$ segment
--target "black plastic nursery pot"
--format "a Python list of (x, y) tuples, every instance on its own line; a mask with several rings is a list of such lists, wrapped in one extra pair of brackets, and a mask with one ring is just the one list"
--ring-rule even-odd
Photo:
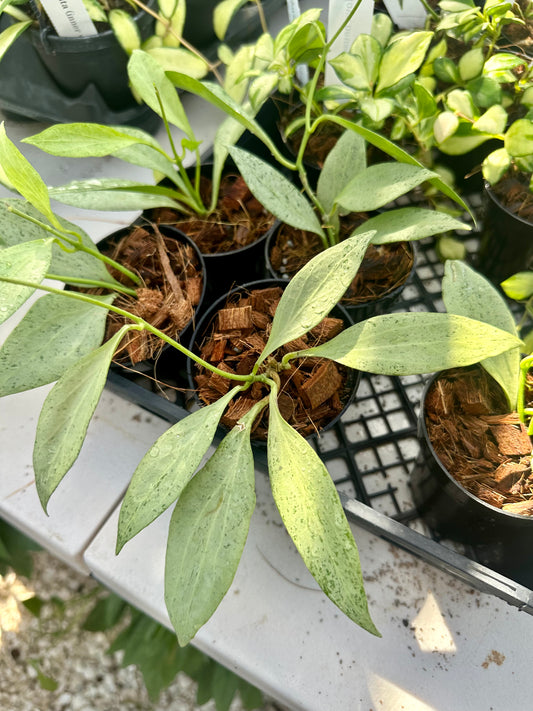
[[(41, 29), (31, 28), (20, 36), (2, 59), (2, 79), (0, 83), (0, 108), (14, 114), (48, 122), (95, 122), (109, 124), (135, 125), (148, 131), (155, 131), (161, 120), (145, 104), (138, 104), (128, 86), (127, 65), (128, 57), (110, 29), (96, 35), (78, 38), (60, 37), (49, 27)], [(135, 18), (143, 39), (153, 32), (154, 19), (146, 13), (141, 12)], [(11, 20), (3, 15), (0, 19), (0, 30), (8, 26)]]
[[(193, 306), (191, 315), (180, 329), (168, 335), (185, 345), (189, 339), (200, 312), (206, 291), (206, 270), (202, 255), (192, 240), (178, 230), (170, 226), (161, 225), (157, 227), (167, 249), (167, 256), (164, 267), (166, 272), (172, 271), (176, 281), (168, 289), (180, 288), (179, 283), (185, 283), (185, 291)], [(184, 365), (184, 357), (177, 349), (160, 340), (156, 353), (152, 356), (138, 360), (130, 358), (127, 350), (113, 360), (112, 368), (120, 372), (139, 373), (156, 377), (158, 372), (164, 372), (170, 368), (178, 368)], [(138, 228), (144, 229), (152, 235), (154, 228), (141, 218), (129, 226), (110, 234), (98, 243), (98, 250), (122, 263), (121, 254), (130, 253), (135, 254), (141, 252), (137, 244), (121, 247), (120, 242)], [(158, 249), (151, 243), (148, 255), (135, 271), (141, 278), (146, 291), (158, 282), (155, 272), (161, 267)], [(157, 321), (165, 318), (165, 312), (175, 307), (173, 302), (168, 304), (166, 298), (160, 303), (152, 304), (149, 293), (138, 314), (157, 327), (164, 331), (168, 320)], [(173, 252), (179, 254), (181, 248), (185, 248), (186, 273), (179, 273), (175, 265), (171, 261)], [(114, 304), (131, 311), (131, 307), (127, 302), (122, 305), (118, 296)], [(113, 275), (124, 283), (131, 287), (131, 282), (117, 274)], [(189, 295), (186, 283), (189, 278), (195, 282), (191, 286)], [(111, 327), (108, 319), (108, 334)], [(136, 345), (131, 348), (135, 352)], [(156, 322), (151, 322), (154, 317)]]
[(517, 272), (533, 269), (533, 224), (525, 219), (514, 214), (500, 202), (488, 184), (484, 183), (484, 210), (480, 244), (475, 266), (494, 283), (498, 284)]
[[(195, 330), (188, 347), (193, 352), (199, 355), (202, 345), (214, 329), (220, 311), (229, 308), (239, 300), (241, 296), (256, 294), (260, 300), (263, 295), (273, 289), (278, 288), (284, 289), (287, 285), (287, 281), (276, 279), (262, 279), (235, 288), (215, 301), (203, 314)], [(319, 424), (316, 429), (313, 424), (309, 432), (300, 432), (306, 437), (329, 430), (336, 424), (354, 399), (360, 377), (360, 372), (349, 369), (338, 369), (345, 373), (339, 395), (340, 404), (335, 416)], [(197, 377), (200, 371), (198, 366), (190, 358), (187, 362), (187, 374), (189, 390), (195, 392), (195, 397), (198, 404), (202, 405), (206, 404), (199, 395)], [(342, 320), (344, 329), (352, 325), (352, 321), (346, 310), (342, 306), (336, 305), (329, 315), (334, 319)], [(279, 399), (281, 414), (285, 416), (283, 406), (283, 397), (287, 402), (294, 393), (290, 395), (285, 392), (283, 381)], [(309, 402), (305, 406), (311, 422), (314, 413), (318, 412), (321, 407)], [(252, 440), (259, 445), (265, 444), (264, 436)], [(243, 349), (247, 349), (246, 340), (246, 335), (240, 339)], [(218, 387), (224, 379), (220, 376), (215, 376)], [(299, 348), (297, 343), (294, 348), (282, 349), (286, 352)], [(245, 391), (240, 397), (244, 401), (248, 395)], [(254, 362), (259, 354), (258, 350), (253, 356)], [(230, 427), (230, 423), (225, 423), (225, 429)], [(226, 386), (231, 382), (227, 380)]]
[(533, 517), (515, 514), (495, 507), (480, 499), (461, 485), (448, 471), (439, 458), (430, 440), (426, 423), (426, 400), (428, 392), (440, 374), (436, 374), (427, 382), (422, 396), (418, 424), (418, 434), (420, 450), (411, 473), (411, 482), (413, 497), (419, 513), (431, 530), (438, 538), (451, 540), (470, 546), (474, 559), (490, 568), (528, 587), (533, 587), (533, 566), (531, 562), (531, 551), (533, 547)]
[[(207, 283), (207, 297), (210, 302), (226, 293), (233, 287), (252, 280), (264, 278), (266, 273), (264, 258), (264, 243), (277, 223), (276, 218), (264, 209), (246, 188), (246, 196), (239, 187), (234, 194), (233, 187), (229, 185), (227, 196), (222, 197), (222, 202), (229, 201), (229, 209), (233, 210), (232, 203), (241, 217), (236, 217), (234, 221), (226, 220), (223, 214), (217, 224), (217, 219), (209, 220), (199, 217), (192, 217), (192, 221), (186, 221), (190, 217), (170, 208), (153, 209), (145, 211), (146, 218), (161, 225), (166, 224), (175, 226), (190, 237), (197, 245), (202, 254), (206, 269)], [(219, 226), (218, 237), (221, 243), (213, 242), (213, 252), (210, 244), (208, 249), (199, 235), (204, 227), (212, 223)], [(240, 230), (248, 229), (248, 225), (260, 233), (253, 241), (238, 247), (227, 248), (226, 240), (238, 243)], [(201, 191), (206, 205), (210, 200), (210, 187), (209, 183), (212, 167), (208, 162), (202, 166), (202, 181), (205, 181), (206, 191), (203, 182)], [(237, 170), (229, 164), (222, 177), (234, 176), (234, 186), (240, 177)], [(219, 205), (214, 216), (220, 215), (220, 196)], [(193, 175), (192, 170), (188, 169), (189, 177)], [(247, 206), (254, 209), (254, 215)], [(246, 209), (242, 211), (242, 202)]]
[[(398, 255), (398, 261), (405, 262), (405, 267), (401, 282), (396, 286), (385, 293), (378, 294), (374, 297), (354, 303), (353, 299), (345, 298), (341, 299), (341, 305), (349, 314), (354, 324), (371, 317), (387, 313), (398, 299), (415, 272), (416, 266), (416, 250), (413, 242), (403, 242), (392, 245), (384, 245), (377, 247), (378, 251), (382, 249), (389, 250), (393, 249)], [(291, 277), (283, 263), (279, 267), (273, 265), (272, 256), (278, 234), (283, 225), (279, 224), (268, 236), (265, 242), (265, 261), (268, 274), (273, 278), (288, 281)], [(367, 268), (371, 279), (373, 270), (372, 255), (364, 259), (361, 267), (363, 271)]]

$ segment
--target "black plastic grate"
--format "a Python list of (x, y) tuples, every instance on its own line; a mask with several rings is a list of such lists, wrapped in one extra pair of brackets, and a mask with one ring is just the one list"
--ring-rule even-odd
[[(533, 615), (533, 592), (496, 572), (475, 562), (472, 552), (446, 542), (442, 544), (435, 540), (417, 514), (410, 491), (409, 475), (419, 450), (417, 435), (417, 415), (425, 380), (424, 376), (405, 376), (400, 378), (362, 374), (355, 400), (337, 424), (314, 440), (315, 447), (335, 482), (347, 515), (360, 525), (404, 548), (483, 591), (495, 595)], [(173, 388), (184, 388), (183, 372), (170, 379), (168, 367), (162, 362), (155, 374), (165, 385), (116, 370), (109, 374), (108, 387), (170, 422), (175, 422), (187, 415), (186, 396), (182, 391)], [(444, 311), (440, 289), (444, 269), (436, 254), (434, 240), (422, 240), (417, 246), (417, 268), (392, 310), (397, 311)], [(257, 462), (265, 466), (265, 448), (257, 447)], [(465, 241), (468, 250), (474, 251), (477, 244), (475, 237)]]

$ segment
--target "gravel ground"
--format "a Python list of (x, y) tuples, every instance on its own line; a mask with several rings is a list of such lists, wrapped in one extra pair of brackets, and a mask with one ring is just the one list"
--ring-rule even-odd
[[(95, 581), (80, 575), (44, 551), (34, 555), (35, 569), (30, 580), (11, 573), (0, 579), (0, 710), (5, 711), (197, 711), (216, 711), (213, 701), (200, 707), (195, 704), (196, 684), (181, 672), (155, 704), (149, 700), (141, 675), (135, 666), (120, 667), (121, 653), (106, 655), (106, 650), (116, 633), (86, 632), (79, 627), (93, 605), (99, 588)], [(45, 600), (55, 598), (66, 603), (46, 604), (38, 618), (33, 615), (20, 603), (34, 594)], [(40, 684), (39, 673), (58, 683), (56, 690), (47, 690)], [(277, 705), (266, 702), (261, 711), (282, 711)], [(241, 711), (242, 707), (238, 699), (232, 703), (231, 711)]]

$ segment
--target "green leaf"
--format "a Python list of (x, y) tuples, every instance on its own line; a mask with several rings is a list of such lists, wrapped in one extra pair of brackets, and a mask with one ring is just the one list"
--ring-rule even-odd
[(436, 173), (421, 167), (394, 162), (371, 165), (366, 170), (355, 177), (350, 182), (338, 196), (336, 202), (344, 209), (355, 212), (360, 212), (374, 210), (387, 204), (429, 179), (436, 177)]
[(533, 121), (528, 119), (517, 119), (506, 132), (505, 137), (504, 145), (509, 154), (513, 157), (519, 157), (533, 155)]
[(40, 668), (40, 664), (39, 660), (35, 659), (29, 659), (28, 662), (35, 670), (37, 674), (37, 679), (41, 688), (48, 691), (55, 691), (58, 687), (58, 683), (54, 679), (43, 674)]
[(480, 47), (476, 47), (462, 54), (459, 60), (458, 65), (459, 74), (462, 81), (465, 82), (473, 79), (482, 73), (484, 62), (484, 57), (482, 49)]
[(454, 135), (446, 139), (439, 145), (439, 149), (444, 153), (451, 155), (461, 155), (470, 151), (482, 144), (491, 138), (491, 134), (481, 134), (472, 128), (472, 123), (463, 120), (459, 125)]
[(373, 122), (377, 124), (383, 121), (391, 115), (395, 107), (394, 103), (391, 99), (381, 98), (376, 99), (369, 97), (362, 99), (360, 103), (361, 111)]
[(422, 63), (433, 36), (433, 32), (421, 31), (412, 31), (387, 46), (383, 54), (379, 70), (379, 80), (376, 89), (377, 94), (390, 86), (391, 87), (407, 75), (416, 71)]
[[(484, 322), (518, 337), (514, 318), (501, 294), (488, 280), (461, 261), (454, 260), (446, 262), (442, 288), (443, 301), (448, 312)], [(503, 388), (512, 411), (516, 408), (518, 392), (518, 379), (520, 364), (520, 348), (518, 347), (481, 361), (481, 365)]]
[(325, 593), (341, 611), (364, 629), (379, 636), (369, 614), (357, 547), (345, 516), (334, 484), (324, 464), (307, 441), (285, 422), (279, 411), (275, 394), (271, 392), (268, 440), (268, 465), (272, 491), (277, 508), (290, 535), (310, 572)]
[(214, 137), (213, 154), (212, 187), (211, 204), (209, 207), (210, 212), (214, 211), (217, 205), (221, 178), (226, 162), (230, 146), (235, 145), (243, 133), (245, 129), (240, 123), (229, 117), (220, 123)]
[(489, 183), (491, 186), (497, 184), (511, 165), (511, 157), (505, 148), (501, 148), (492, 152), (483, 160), (482, 167), (482, 172), (483, 176)]
[[(0, 200), (0, 222), (2, 226), (0, 233), (0, 247), (7, 247), (26, 242), (41, 239), (50, 239), (50, 233), (42, 227), (26, 220), (13, 212), (13, 208), (30, 217), (42, 221), (40, 212), (24, 201), (17, 199)], [(81, 251), (67, 252), (54, 242), (52, 249), (52, 257), (48, 271), (51, 273), (68, 277), (89, 279), (109, 282), (110, 286), (117, 283), (107, 270), (104, 263), (91, 255)], [(82, 244), (89, 248), (95, 249), (95, 244), (83, 230), (63, 218), (58, 218), (61, 228), (75, 232), (81, 239)]]
[(453, 135), (459, 126), (459, 119), (456, 114), (450, 111), (442, 111), (436, 118), (433, 127), (434, 135), (438, 145)]
[(308, 23), (300, 28), (294, 33), (289, 42), (287, 48), (289, 56), (294, 63), (311, 64), (317, 60), (324, 48), (325, 40), (322, 23)]
[(387, 45), (393, 30), (393, 24), (391, 18), (386, 14), (382, 12), (373, 13), (371, 28), (371, 33), (373, 37), (377, 39), (381, 46), (384, 47)]
[(45, 512), (50, 497), (72, 465), (80, 452), (89, 424), (105, 384), (108, 370), (115, 350), (130, 326), (125, 326), (101, 347), (89, 353), (68, 369), (51, 390), (45, 401), (39, 417), (33, 455), (33, 464), (35, 473), (37, 492)]
[[(83, 356), (99, 346), (104, 336), (107, 313), (107, 309), (72, 299), (62, 295), (48, 294), (37, 300), (21, 321), (10, 334), (0, 349), (0, 397), (38, 387), (56, 380), (72, 365)], [(114, 296), (93, 297), (105, 304), (112, 304)]]
[(436, 77), (440, 80), (447, 83), (455, 84), (460, 81), (459, 70), (455, 63), (449, 57), (436, 57), (433, 63), (434, 72)]
[(32, 23), (31, 21), (26, 21), (13, 24), (0, 33), (0, 61), (10, 47), (16, 40)]
[(502, 134), (505, 130), (508, 118), (506, 110), (500, 105), (493, 105), (484, 112), (473, 124), (473, 129), (482, 132), (492, 134)]
[(501, 103), (502, 97), (502, 89), (500, 84), (493, 78), (485, 76), (481, 76), (472, 80), (467, 83), (466, 88), (470, 93), (474, 101), (475, 105), (481, 108), (488, 107)]
[(58, 221), (51, 209), (48, 189), (38, 173), (23, 155), (9, 139), (5, 131), (4, 122), (0, 122), (0, 164), (4, 173), (11, 184), (17, 191), (54, 225), (58, 227)]
[(267, 343), (257, 362), (261, 363), (265, 358), (282, 345), (303, 335), (320, 322), (340, 300), (355, 276), (374, 233), (368, 232), (347, 239), (332, 247), (325, 249), (306, 264), (288, 283), (278, 304)]
[(373, 88), (379, 76), (379, 67), (382, 56), (383, 50), (382, 46), (377, 39), (370, 35), (362, 33), (354, 41), (349, 53), (360, 57), (365, 68), (369, 87)]
[(147, 209), (155, 207), (169, 207), (175, 209), (178, 204), (175, 197), (178, 193), (168, 189), (127, 180), (115, 179), (89, 179), (76, 181), (54, 188), (50, 188), (50, 197), (64, 204), (91, 210), (118, 211)]
[(42, 599), (36, 596), (34, 596), (21, 601), (24, 606), (34, 617), (39, 618), (41, 614), (42, 609), (45, 603)]
[[(393, 142), (387, 139), (383, 136), (362, 126), (353, 123), (339, 116), (328, 116), (328, 120), (358, 133), (363, 136), (368, 143), (375, 146), (387, 154), (392, 158), (402, 163), (413, 165), (423, 168), (422, 164), (408, 153)], [(472, 212), (464, 201), (447, 183), (437, 176), (430, 179), (431, 184), (445, 195), (458, 204), (466, 211), (472, 214)]]
[(40, 284), (48, 270), (51, 258), (52, 239), (42, 239), (16, 245), (0, 250), (0, 323), (2, 323), (18, 309), (31, 295), (35, 291), (34, 287), (18, 285), (2, 281), (3, 278), (7, 278)]
[(372, 85), (365, 65), (361, 57), (344, 52), (329, 61), (329, 63), (334, 70), (338, 78), (346, 85), (354, 89), (364, 91), (372, 91)]
[(209, 71), (209, 67), (205, 60), (197, 56), (187, 49), (182, 47), (165, 47), (154, 47), (146, 50), (149, 55), (159, 64), (164, 71), (172, 71), (177, 65), (185, 73), (196, 79), (201, 79), (207, 75)]
[(229, 25), (232, 19), (239, 9), (246, 4), (247, 0), (223, 0), (215, 6), (213, 14), (213, 25), (216, 35), (219, 40), (223, 40)]
[(82, 629), (89, 631), (104, 631), (113, 628), (120, 620), (128, 608), (128, 604), (124, 600), (114, 593), (109, 593), (106, 597), (99, 600), (97, 602), (85, 620), (82, 625)]
[(407, 207), (384, 212), (373, 217), (366, 221), (355, 230), (354, 236), (373, 229), (376, 233), (372, 240), (372, 244), (384, 244), (405, 241), (417, 240), (430, 236), (440, 234), (449, 230), (470, 230), (468, 225), (443, 212), (421, 208)]
[(533, 296), (533, 272), (529, 271), (523, 271), (512, 275), (500, 284), (503, 290), (508, 297), (515, 300), (525, 300)]
[(253, 456), (250, 441), (251, 426), (266, 402), (262, 401), (252, 407), (223, 440), (207, 463), (190, 481), (179, 498), (170, 522), (167, 549), (165, 573), (165, 600), (171, 621), (177, 633), (179, 643), (183, 646), (193, 638), (200, 627), (209, 619), (220, 603), (233, 581), (247, 537), (250, 521), (255, 505), (255, 480)]
[(69, 124), (55, 124), (33, 136), (23, 139), (23, 142), (30, 144), (52, 155), (64, 157), (104, 157), (136, 144), (143, 144), (157, 149), (158, 145), (149, 134), (139, 130), (135, 132), (93, 123), (71, 123)]
[(326, 213), (330, 213), (333, 207), (335, 198), (351, 180), (355, 176), (366, 169), (366, 145), (364, 139), (356, 133), (349, 131), (345, 131), (328, 154), (319, 176), (317, 187), (317, 197)]
[(236, 102), (218, 85), (212, 82), (205, 81), (201, 82), (194, 79), (184, 74), (175, 72), (168, 72), (167, 75), (176, 87), (192, 93), (207, 101), (220, 109), (230, 116), (238, 121), (254, 135), (258, 137), (276, 158), (280, 157), (282, 165), (286, 163), (272, 140), (262, 127), (255, 121), (245, 109)]
[(419, 312), (409, 313), (387, 314), (370, 318), (347, 329), (325, 344), (306, 350), (305, 355), (311, 357), (325, 357), (352, 368), (377, 374), (398, 375), (425, 374), (444, 369), (469, 365), (519, 346), (521, 342), (516, 336), (484, 323), (453, 314)]
[(112, 9), (109, 13), (109, 23), (117, 40), (126, 53), (130, 55), (135, 49), (139, 49), (141, 44), (141, 37), (138, 26), (135, 22), (132, 17), (127, 11), (119, 9)]
[(234, 145), (228, 150), (251, 192), (267, 210), (284, 222), (296, 228), (310, 231), (319, 235), (324, 235), (319, 221), (311, 204), (289, 180), (281, 173), (256, 156)]
[(446, 103), (448, 107), (459, 115), (473, 120), (475, 118), (476, 110), (472, 97), (468, 91), (460, 89), (454, 89), (446, 96)]
[(159, 102), (161, 101), (166, 119), (180, 129), (193, 141), (194, 135), (181, 102), (171, 82), (167, 77), (163, 68), (157, 60), (142, 50), (135, 50), (132, 54), (128, 63), (128, 75), (133, 88), (147, 105), (158, 115), (163, 117), (163, 113)]
[(239, 390), (238, 386), (209, 406), (196, 411), (177, 423), (161, 436), (142, 459), (133, 476), (121, 506), (118, 527), (117, 545), (116, 550), (117, 554), (127, 542), (154, 520), (176, 500), (196, 470), (212, 441), (218, 424), (227, 405)]

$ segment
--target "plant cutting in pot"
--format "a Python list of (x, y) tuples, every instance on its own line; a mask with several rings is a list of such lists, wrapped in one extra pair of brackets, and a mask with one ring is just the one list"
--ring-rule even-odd
[[(165, 600), (181, 645), (189, 642), (218, 606), (232, 582), (244, 545), (255, 502), (253, 457), (249, 435), (256, 417), (269, 405), (267, 456), (273, 494), (286, 526), (311, 573), (328, 596), (351, 619), (372, 633), (377, 633), (368, 611), (357, 549), (332, 480), (311, 445), (283, 420), (278, 403), (280, 373), (291, 368), (294, 360), (308, 356), (325, 358), (348, 368), (388, 374), (416, 373), (468, 364), (517, 347), (520, 341), (508, 332), (462, 316), (428, 313), (408, 313), (378, 316), (346, 329), (324, 344), (302, 350), (290, 350), (277, 360), (272, 354), (287, 343), (295, 343), (327, 316), (352, 280), (373, 233), (367, 233), (344, 241), (318, 254), (289, 282), (278, 304), (266, 344), (248, 374), (229, 373), (206, 362), (141, 318), (93, 295), (61, 290), (44, 284), (56, 235), (49, 227), (32, 223), (31, 241), (22, 241), (0, 251), (0, 320), (5, 321), (38, 289), (70, 304), (123, 314), (129, 321), (108, 341), (65, 366), (65, 357), (86, 321), (76, 321), (73, 328), (61, 323), (58, 330), (66, 337), (61, 346), (49, 338), (48, 318), (23, 319), (35, 350), (17, 389), (21, 391), (35, 386), (44, 368), (54, 367), (63, 373), (46, 398), (38, 423), (34, 453), (34, 466), (38, 493), (44, 507), (77, 457), (104, 384), (111, 359), (127, 331), (146, 330), (214, 374), (232, 381), (235, 385), (216, 402), (189, 415), (161, 436), (142, 460), (131, 481), (120, 512), (117, 551), (177, 500), (170, 523), (165, 574)], [(55, 226), (44, 186), (9, 143), (2, 141), (2, 160), (21, 193)], [(218, 422), (234, 396), (260, 382), (270, 393), (243, 415), (204, 466), (197, 470), (213, 439)], [(4, 354), (4, 369), (21, 355), (10, 347)]]
[[(0, 243), (4, 247), (48, 234), (54, 239), (53, 257), (46, 274), (47, 278), (65, 282), (70, 289), (89, 291), (105, 303), (114, 303), (117, 308), (142, 316), (172, 338), (179, 339), (191, 324), (200, 305), (205, 287), (205, 273), (201, 256), (185, 236), (171, 229), (159, 228), (146, 222), (123, 229), (105, 239), (107, 249), (99, 250), (80, 228), (56, 217), (50, 209), (46, 189), (38, 175), (8, 139), (2, 124), (0, 134), (0, 154), (4, 170), (20, 193), (28, 197), (31, 203), (15, 199), (0, 200), (0, 217), (3, 229)], [(147, 332), (130, 332), (122, 341), (122, 350), (115, 353), (114, 360), (137, 368), (146, 360), (145, 371), (161, 351), (162, 341)], [(125, 322), (117, 312), (102, 321), (103, 313), (98, 309), (95, 315), (87, 318), (87, 329), (79, 333), (90, 340), (86, 346), (80, 340), (71, 358), (93, 348), (100, 326), (105, 328), (105, 340), (110, 340)], [(76, 311), (61, 299), (51, 297), (36, 305), (32, 320), (41, 317), (48, 307), (52, 310), (51, 320), (61, 323), (64, 318), (72, 326), (72, 321), (77, 318)], [(2, 376), (4, 388), (16, 388), (16, 377), (12, 369), (4, 369)], [(18, 330), (15, 339), (25, 338), (24, 331)], [(52, 368), (51, 373), (57, 377), (60, 373)], [(68, 308), (64, 315), (61, 309), (63, 305)], [(28, 192), (30, 181), (34, 188)]]
[[(530, 369), (533, 362), (531, 355), (521, 359), (520, 350), (528, 346), (522, 346), (481, 362), (480, 367), (440, 372), (426, 390), (420, 422), (422, 449), (412, 474), (413, 493), (419, 510), (432, 529), (442, 536), (472, 544), (480, 561), (526, 585), (533, 584), (533, 572), (527, 564), (533, 538), (533, 506), (531, 486), (531, 417), (533, 413)], [(503, 297), (487, 280), (462, 262), (446, 262), (443, 284), (443, 298), (448, 312), (478, 318), (516, 334), (515, 321)]]

